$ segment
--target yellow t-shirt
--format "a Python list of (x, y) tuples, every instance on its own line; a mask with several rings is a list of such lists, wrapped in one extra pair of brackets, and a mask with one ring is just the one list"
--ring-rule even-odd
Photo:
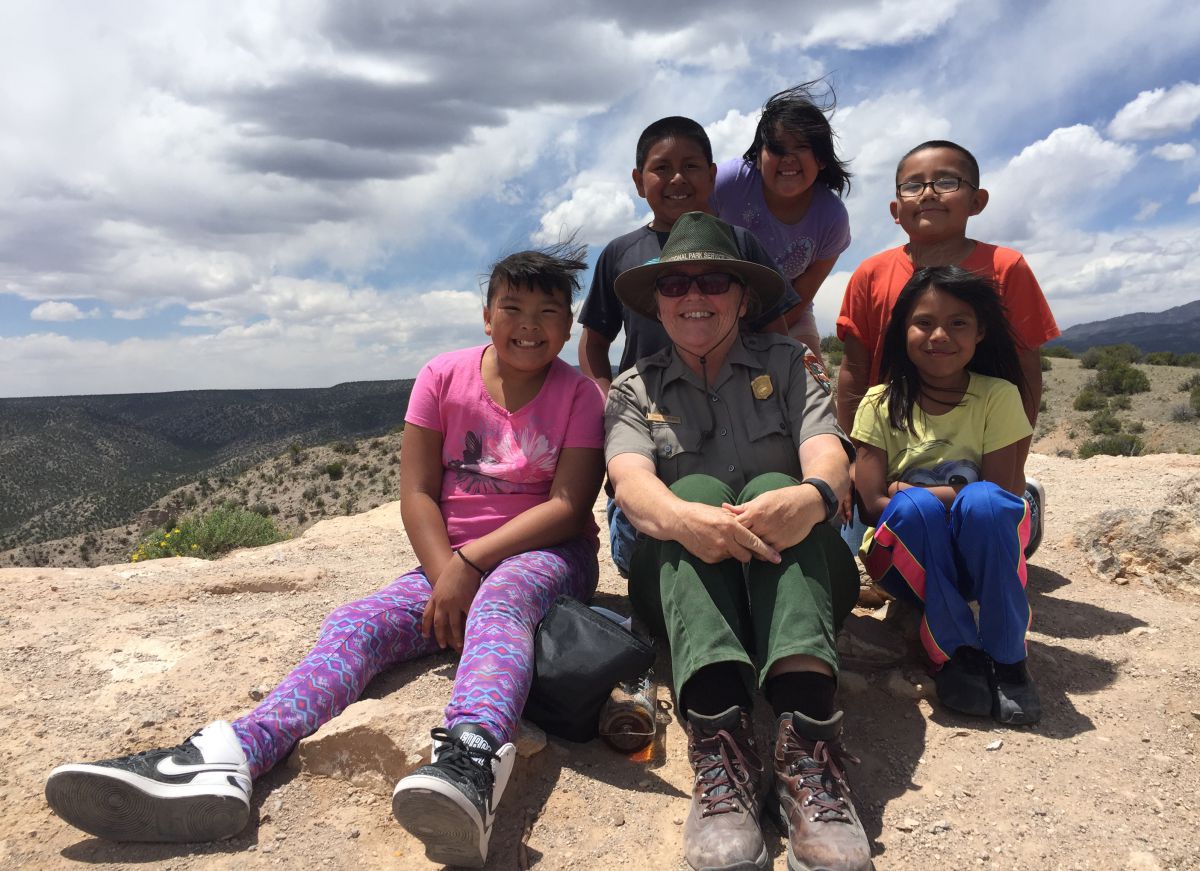
[[(876, 385), (868, 390), (857, 410), (851, 438), (882, 450), (888, 457), (887, 480), (927, 486), (974, 483), (982, 479), (982, 459), (985, 454), (1006, 447), (1032, 434), (1017, 387), (1004, 379), (970, 373), (970, 380), (961, 404), (940, 415), (928, 415), (916, 404), (913, 410), (914, 433), (893, 428), (882, 400), (885, 385)], [(865, 554), (870, 544), (873, 530), (868, 530), (861, 552)]]

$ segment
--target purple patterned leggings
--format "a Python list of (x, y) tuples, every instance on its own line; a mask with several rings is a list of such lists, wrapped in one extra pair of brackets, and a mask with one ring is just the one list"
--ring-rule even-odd
[[(371, 679), (388, 667), (439, 651), (435, 639), (421, 635), (421, 619), (432, 588), (420, 567), (364, 599), (337, 608), (324, 622), (318, 642), (301, 663), (250, 713), (232, 724), (248, 759), (252, 777), (257, 778), (284, 758), (300, 739), (312, 733), (358, 698)], [(518, 554), (503, 561), (485, 577), (469, 611), (463, 649), (450, 702), (444, 712), (447, 728), (466, 722), (480, 724), (505, 743), (513, 736), (531, 684), (533, 665), (533, 632), (558, 594), (589, 600), (598, 580), (596, 543), (579, 537), (559, 546)]]

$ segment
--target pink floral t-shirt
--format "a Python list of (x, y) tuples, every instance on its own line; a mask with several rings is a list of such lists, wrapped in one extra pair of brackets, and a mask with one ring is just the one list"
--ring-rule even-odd
[[(511, 414), (491, 398), (483, 384), (480, 368), (486, 345), (440, 354), (423, 367), (414, 384), (405, 419), (407, 423), (439, 432), (443, 435), (441, 508), (451, 547), (459, 547), (490, 532), (526, 510), (547, 500), (562, 448), (603, 448), (603, 399), (599, 386), (556, 357), (536, 398)], [(589, 534), (596, 541), (598, 530), (593, 520)]]

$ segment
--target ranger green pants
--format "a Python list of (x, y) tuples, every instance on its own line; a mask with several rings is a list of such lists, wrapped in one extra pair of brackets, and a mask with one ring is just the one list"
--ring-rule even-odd
[[(741, 664), (748, 691), (762, 684), (774, 662), (794, 654), (809, 654), (829, 664), (836, 676), (839, 666), (835, 635), (857, 600), (858, 574), (852, 554), (831, 525), (819, 523), (804, 540), (784, 551), (779, 566), (755, 558), (747, 566), (733, 559), (710, 565), (685, 550), (678, 542), (640, 538), (630, 564), (630, 598), (635, 611), (654, 633), (669, 641), (676, 698), (689, 678), (706, 665), (729, 661)], [(688, 475), (669, 488), (682, 500), (712, 505), (745, 503), (761, 493), (799, 483), (785, 474), (768, 473), (751, 480), (739, 495), (710, 475)]]

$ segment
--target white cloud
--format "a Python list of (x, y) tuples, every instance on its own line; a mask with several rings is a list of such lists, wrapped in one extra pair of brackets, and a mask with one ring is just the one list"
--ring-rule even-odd
[(49, 322), (64, 322), (99, 317), (99, 311), (94, 309), (86, 313), (70, 301), (47, 301), (36, 306), (30, 313), (31, 320)]
[(1200, 187), (1198, 187), (1196, 191), (1191, 194), (1187, 199), (1187, 204), (1192, 205), (1200, 203)]
[(1108, 127), (1109, 135), (1121, 140), (1138, 140), (1162, 137), (1188, 131), (1200, 116), (1200, 84), (1189, 82), (1181, 82), (1169, 88), (1158, 88), (1140, 92), (1137, 97), (1119, 110)]
[(412, 377), (424, 362), (443, 350), (487, 342), (482, 329), (481, 298), (477, 291), (438, 290), (405, 296), (402, 302), (369, 293), (285, 281), (262, 290), (281, 315), (258, 321), (221, 326), (216, 317), (199, 321), (212, 330), (201, 334), (179, 334), (156, 339), (132, 338), (121, 341), (80, 340), (49, 332), (0, 338), (0, 396), (60, 395), (67, 384), (76, 393), (149, 392), (198, 388), (301, 387), (327, 386), (343, 381)]
[(957, 13), (958, 0), (933, 4), (917, 0), (882, 0), (877, 3), (845, 2), (833, 7), (833, 11), (817, 12), (805, 23), (789, 30), (797, 35), (792, 37), (782, 30), (775, 37), (776, 46), (795, 45), (804, 48), (831, 44), (843, 49), (861, 50), (870, 46), (887, 46), (904, 44), (932, 35)]
[(1191, 143), (1167, 143), (1159, 146), (1152, 149), (1152, 154), (1160, 159), (1171, 162), (1189, 160), (1196, 155), (1196, 149)]
[(533, 235), (534, 242), (540, 245), (551, 244), (565, 238), (567, 234), (578, 231), (577, 240), (592, 245), (603, 245), (614, 238), (635, 228), (635, 204), (630, 191), (634, 190), (632, 181), (621, 184), (610, 181), (594, 181), (575, 186), (570, 198), (555, 205), (542, 215), (539, 228)]
[(1138, 212), (1134, 216), (1134, 221), (1145, 221), (1157, 214), (1162, 205), (1162, 201), (1147, 200), (1143, 200)]
[(999, 172), (992, 174), (987, 184), (991, 197), (988, 207), (980, 217), (973, 220), (973, 225), (984, 228), (981, 238), (1020, 246), (1038, 244), (1039, 233), (1050, 227), (1076, 226), (1084, 216), (1103, 204), (1108, 193), (1136, 164), (1136, 148), (1105, 140), (1092, 127), (1081, 124), (1055, 130), (1043, 139), (1026, 147)]
[(1126, 233), (1103, 232), (1091, 236), (1089, 246), (1079, 246), (1071, 233), (1046, 240), (1041, 251), (1026, 254), (1030, 264), (1047, 295), (1060, 326), (1108, 318), (1136, 311), (1159, 311), (1194, 300), (1196, 296), (1194, 283), (1190, 277), (1200, 270), (1200, 227), (1176, 225), (1155, 227), (1153, 234), (1137, 231)]

